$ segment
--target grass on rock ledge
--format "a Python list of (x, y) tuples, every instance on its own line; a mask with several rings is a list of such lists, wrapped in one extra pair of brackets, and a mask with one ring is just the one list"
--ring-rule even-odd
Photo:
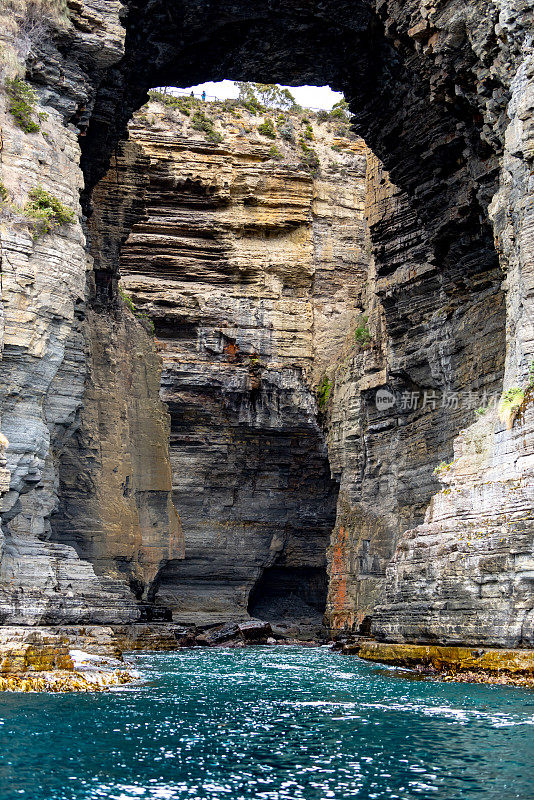
[(136, 307), (130, 295), (128, 295), (119, 285), (119, 296), (128, 309), (141, 321), (151, 334), (154, 334), (155, 330), (155, 325), (149, 315), (144, 312), (139, 311)]
[(29, 191), (27, 202), (24, 206), (20, 206), (10, 201), (8, 192), (5, 186), (0, 182), (0, 217), (16, 225), (27, 225), (30, 230), (34, 239), (56, 231), (65, 224), (73, 224), (78, 220), (75, 212), (62, 203), (58, 198), (40, 186), (35, 187)]

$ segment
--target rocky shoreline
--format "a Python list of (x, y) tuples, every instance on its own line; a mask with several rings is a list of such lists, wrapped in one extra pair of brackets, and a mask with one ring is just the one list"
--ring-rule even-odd
[(481, 683), (496, 685), (509, 685), (534, 688), (534, 651), (523, 649), (502, 649), (496, 648), (408, 644), (400, 643), (384, 643), (361, 637), (342, 637), (334, 646), (344, 654), (357, 656), (365, 660), (413, 670), (419, 677), (438, 680), (446, 682)]
[(102, 691), (138, 680), (141, 676), (123, 654), (134, 651), (169, 651), (194, 647), (216, 647), (237, 648), (256, 645), (295, 644), (306, 646), (316, 646), (324, 642), (311, 637), (305, 625), (299, 637), (295, 626), (280, 627), (263, 621), (250, 620), (200, 628), (193, 626), (186, 627), (167, 623), (139, 624), (128, 626), (83, 626), (39, 627), (7, 626), (0, 629), (0, 691), (23, 692), (43, 692)]
[(112, 670), (96, 669), (89, 671), (61, 671), (26, 674), (19, 674), (6, 677), (0, 676), (0, 691), (21, 692), (50, 692), (54, 693), (75, 692), (102, 692), (110, 688), (133, 682), (139, 678), (138, 674), (123, 665), (121, 669)]
[(138, 680), (142, 677), (124, 654), (129, 652), (150, 651), (171, 651), (195, 647), (240, 648), (262, 645), (293, 645), (316, 647), (328, 645), (345, 655), (355, 655), (367, 661), (410, 670), (412, 676), (420, 679), (534, 688), (534, 651), (529, 650), (381, 643), (366, 637), (339, 635), (332, 641), (327, 630), (313, 632), (305, 626), (283, 626), (260, 620), (246, 620), (201, 628), (165, 623), (141, 623), (129, 626), (16, 627), (10, 625), (0, 630), (0, 691), (23, 692), (83, 692), (102, 691)]
[(73, 637), (60, 630), (45, 628), (6, 627), (0, 630), (0, 691), (29, 692), (100, 691), (137, 680), (141, 675), (122, 657), (122, 653), (115, 650), (112, 655), (99, 653), (89, 646), (89, 652), (76, 648)]

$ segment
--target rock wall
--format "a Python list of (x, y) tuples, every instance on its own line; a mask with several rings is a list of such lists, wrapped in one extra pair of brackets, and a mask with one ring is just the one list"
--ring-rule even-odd
[[(83, 208), (90, 217), (90, 230), (77, 224), (33, 242), (24, 223), (10, 217), (1, 235), (4, 311), (2, 426), (9, 441), (6, 454), (11, 486), (4, 499), (0, 566), (3, 620), (82, 619), (106, 607), (131, 619), (158, 588), (169, 587), (162, 563), (165, 534), (151, 538), (143, 521), (132, 534), (133, 501), (121, 499), (122, 479), (113, 485), (111, 503), (127, 505), (127, 558), (105, 542), (109, 517), (96, 522), (98, 543), (82, 546), (95, 563), (79, 558), (80, 536), (66, 533), (67, 500), (80, 510), (61, 462), (74, 463), (91, 429), (117, 448), (117, 438), (95, 423), (89, 404), (107, 408), (94, 394), (88, 375), (116, 376), (123, 349), (140, 343), (117, 298), (116, 276), (120, 247), (141, 208), (135, 195), (112, 232), (99, 216), (97, 182), (106, 174), (132, 113), (144, 102), (149, 86), (228, 77), (330, 85), (344, 90), (354, 112), (356, 128), (384, 166), (370, 160), (368, 213), (373, 260), (368, 290), (349, 311), (369, 318), (340, 326), (348, 341), (362, 325), (370, 330), (353, 349), (326, 349), (330, 328), (312, 354), (305, 303), (292, 313), (300, 327), (284, 328), (285, 304), (315, 291), (310, 275), (291, 276), (275, 260), (265, 280), (265, 299), (283, 298), (261, 313), (287, 334), (287, 344), (264, 332), (257, 340), (236, 310), (237, 283), (249, 287), (253, 298), (259, 276), (246, 271), (254, 252), (235, 257), (222, 225), (215, 240), (191, 242), (191, 212), (181, 246), (202, 252), (218, 282), (231, 340), (212, 335), (223, 328), (221, 312), (209, 307), (203, 349), (232, 387), (230, 417), (243, 407), (256, 431), (261, 407), (251, 410), (250, 396), (290, 397), (315, 454), (322, 448), (322, 431), (307, 415), (314, 402), (301, 381), (334, 380), (326, 421), (331, 466), (340, 486), (337, 520), (331, 550), (329, 616), (332, 626), (353, 628), (373, 616), (376, 635), (390, 639), (456, 641), (463, 638), (510, 645), (531, 643), (532, 448), (529, 370), (534, 350), (531, 307), (532, 219), (532, 4), (524, 0), (325, 2), (312, 7), (303, 2), (227, 3), (93, 0), (70, 3), (71, 21), (54, 34), (32, 42), (25, 54), (28, 77), (38, 92), (44, 133), (23, 134), (3, 108), (2, 178), (14, 203), (24, 203), (29, 188), (38, 182), (74, 209), (84, 176)], [(474, 423), (473, 401), (487, 406), (487, 396), (500, 388), (504, 367), (504, 388), (522, 391), (526, 402), (511, 428), (487, 411), (483, 446), (476, 428), (460, 437), (454, 458), (453, 438)], [(199, 285), (183, 295), (191, 307), (178, 352), (188, 356), (200, 317), (195, 305), (207, 292)], [(110, 333), (109, 365), (92, 354), (89, 304)], [(300, 227), (294, 222), (282, 232), (283, 223), (260, 207), (257, 213), (273, 244), (292, 242)], [(423, 524), (426, 504), (439, 487), (433, 467), (452, 462), (453, 483), (433, 501)], [(207, 210), (203, 176), (198, 197), (194, 183), (180, 189), (186, 208)], [(474, 539), (467, 557), (462, 538), (480, 514), (488, 534)], [(155, 413), (154, 430), (165, 431), (161, 407), (137, 385), (144, 407)], [(172, 520), (171, 508), (159, 493), (146, 515)], [(140, 430), (126, 397), (114, 409), (132, 431)], [(243, 610), (249, 583), (239, 575), (230, 604)], [(172, 433), (188, 407), (184, 382), (176, 396)], [(199, 259), (179, 254), (189, 284), (202, 284), (195, 272)], [(341, 262), (334, 260), (335, 271), (325, 271), (324, 307), (330, 281), (337, 294)], [(173, 242), (155, 270), (159, 277), (177, 257)], [(206, 422), (188, 419), (191, 450)], [(216, 185), (220, 217), (233, 201)], [(219, 418), (221, 448), (234, 424)], [(133, 451), (127, 442), (117, 459), (133, 465)], [(95, 475), (86, 507), (98, 496), (102, 482)], [(262, 363), (269, 346), (283, 369)], [(96, 269), (87, 271), (86, 232)], [(233, 351), (245, 338), (261, 349)], [(152, 302), (145, 283), (138, 293), (148, 307)], [(156, 492), (163, 492), (161, 470), (155, 470)], [(195, 395), (210, 396), (215, 378)], [(136, 478), (136, 496), (151, 491)], [(455, 406), (448, 396), (472, 398)], [(243, 198), (247, 219), (256, 212)], [(98, 455), (103, 471), (113, 462)], [(158, 384), (152, 372), (143, 387)], [(149, 542), (156, 546), (144, 567)], [(468, 452), (484, 452), (484, 464)], [(472, 459), (458, 469), (456, 458)], [(321, 310), (314, 310), (319, 332)]]
[[(258, 77), (286, 82), (326, 82), (343, 88), (351, 103), (357, 128), (390, 173), (380, 177), (370, 209), (370, 228), (376, 278), (368, 310), (373, 346), (345, 362), (337, 377), (329, 432), (333, 467), (341, 482), (338, 520), (331, 550), (329, 617), (333, 627), (356, 627), (371, 615), (381, 594), (386, 568), (404, 531), (422, 522), (429, 497), (440, 488), (432, 470), (453, 457), (453, 439), (500, 388), (504, 367), (506, 388), (526, 381), (530, 348), (522, 331), (530, 328), (517, 261), (525, 236), (516, 229), (526, 224), (529, 158), (520, 145), (505, 145), (505, 137), (516, 139), (529, 114), (528, 87), (532, 9), (529, 3), (446, 2), (384, 2), (337, 5), (322, 4), (311, 17), (299, 4), (265, 4), (259, 17), (245, 4), (235, 4), (223, 15), (215, 6), (193, 15), (187, 3), (180, 4), (162, 31), (163, 3), (148, 21), (138, 7), (129, 20), (132, 44), (122, 65), (126, 77), (118, 115), (111, 121), (108, 84), (99, 125), (88, 133), (86, 157), (98, 175), (103, 141), (113, 142), (119, 125), (136, 105), (141, 84), (153, 83), (196, 83), (210, 70), (210, 77)], [(502, 272), (509, 269), (507, 318), (508, 349), (505, 354)], [(396, 407), (375, 406), (378, 389), (394, 394)], [(431, 613), (427, 621), (438, 637), (448, 634)], [(515, 459), (523, 476), (527, 462)], [(415, 394), (419, 408), (408, 405)], [(517, 441), (509, 450), (518, 453)]]
[(476, 412), (499, 397), (504, 366), (504, 340), (505, 310), (500, 271), (491, 261), (469, 278), (453, 279), (427, 250), (428, 263), (404, 262), (407, 247), (421, 246), (419, 230), (408, 233), (413, 222), (404, 198), (374, 154), (367, 159), (366, 216), (370, 235), (387, 239), (380, 261), (372, 261), (367, 286), (368, 323), (371, 340), (367, 349), (333, 368), (334, 388), (328, 426), (332, 468), (341, 474), (338, 514), (329, 552), (330, 569), (329, 616), (331, 627), (358, 630), (360, 623), (367, 627), (383, 592), (386, 570), (402, 533), (423, 521), (429, 499), (440, 487), (434, 468), (452, 458), (453, 440), (459, 429), (476, 419)]
[(361, 140), (339, 136), (340, 123), (312, 123), (319, 175), (313, 178), (301, 159), (303, 151), (297, 140), (307, 130), (303, 114), (285, 114), (285, 128), (293, 131), (290, 141), (277, 136), (275, 145), (256, 130), (264, 119), (237, 107), (230, 112), (215, 103), (203, 108), (224, 140), (215, 144), (192, 127), (190, 117), (157, 103), (148, 104), (130, 126), (130, 139), (97, 191), (105, 223), (119, 227), (132, 200), (119, 201), (114, 186), (134, 187), (138, 198), (144, 192), (144, 214), (122, 246), (120, 258), (121, 284), (140, 312), (151, 317), (163, 363), (161, 395), (170, 411), (174, 504), (179, 512), (185, 536), (185, 561), (171, 561), (162, 572), (156, 602), (172, 610), (175, 621), (204, 623), (246, 616), (252, 592), (264, 615), (318, 616), (323, 612), (326, 595), (326, 548), (334, 522), (337, 485), (332, 480), (314, 392), (327, 367), (341, 351), (359, 313), (367, 271), (363, 220), (366, 149)]
[(161, 363), (156, 354), (151, 337), (128, 310), (122, 310), (115, 316), (88, 311), (84, 333), (87, 350), (87, 371), (83, 405), (79, 413), (79, 426), (61, 455), (59, 470), (59, 505), (52, 518), (52, 535), (54, 540), (73, 547), (81, 558), (91, 564), (97, 574), (123, 583), (123, 609), (106, 609), (104, 621), (124, 621), (126, 607), (135, 620), (140, 612), (133, 599), (146, 603), (152, 600), (160, 571), (170, 559), (183, 559), (183, 537), (179, 519), (171, 499), (171, 471), (168, 447), (170, 428), (169, 417), (158, 395)]
[[(87, 278), (92, 269), (79, 216), (79, 194), (83, 184), (76, 128), (65, 124), (63, 113), (72, 112), (87, 94), (88, 80), (121, 56), (123, 32), (116, 16), (117, 3), (104, 3), (93, 9), (89, 4), (73, 13), (73, 21), (60, 36), (69, 38), (73, 55), (67, 63), (54, 47), (54, 37), (43, 43), (43, 60), (33, 63), (38, 102), (31, 115), (40, 128), (32, 133), (22, 130), (8, 110), (9, 99), (4, 89), (0, 93), (2, 144), (1, 180), (7, 194), (1, 210), (3, 349), (0, 367), (2, 430), (8, 441), (6, 456), (8, 476), (2, 501), (2, 531), (0, 535), (0, 620), (5, 623), (36, 624), (42, 623), (132, 621), (141, 615), (134, 598), (144, 596), (140, 586), (153, 578), (163, 560), (180, 555), (182, 545), (175, 513), (170, 502), (167, 419), (150, 380), (159, 385), (160, 366), (148, 333), (125, 312), (102, 315), (87, 312)], [(25, 208), (29, 191), (40, 186), (75, 212), (76, 221), (40, 236)], [(88, 499), (82, 512), (71, 500), (73, 485)], [(18, 20), (20, 38), (24, 33), (23, 3)], [(86, 72), (82, 72), (78, 60), (85, 61)]]
[(522, 36), (532, 19), (528, 4), (504, 3), (496, 30), (499, 41), (507, 43), (520, 64), (510, 86), (509, 125), (506, 131), (499, 188), (490, 205), (496, 243), (505, 277), (507, 308), (506, 338), (507, 342), (504, 390), (519, 393), (522, 402), (511, 425), (504, 416), (490, 411), (455, 440), (454, 458), (439, 477), (444, 487), (432, 500), (423, 525), (405, 533), (387, 570), (386, 592), (377, 614), (375, 631), (380, 638), (393, 641), (486, 643), (501, 646), (532, 647), (534, 639), (534, 600), (532, 591), (534, 571), (534, 539), (532, 513), (534, 497), (532, 379), (533, 327), (532, 310), (532, 265), (534, 250), (534, 208), (530, 186), (534, 153), (533, 106), (534, 88), (534, 64), (531, 38)]

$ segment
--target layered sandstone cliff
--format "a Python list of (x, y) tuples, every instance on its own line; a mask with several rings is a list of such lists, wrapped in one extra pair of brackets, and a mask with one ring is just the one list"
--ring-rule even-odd
[[(170, 468), (168, 458), (168, 417), (157, 395), (160, 367), (150, 335), (120, 309), (105, 316), (87, 312), (87, 284), (92, 268), (78, 214), (83, 179), (79, 167), (80, 151), (74, 126), (65, 126), (62, 110), (74, 108), (85, 90), (83, 77), (72, 61), (66, 88), (59, 75), (49, 75), (30, 114), (39, 129), (27, 133), (9, 111), (10, 98), (4, 89), (0, 94), (2, 136), (1, 181), (5, 191), (1, 210), (2, 294), (1, 425), (8, 442), (6, 456), (9, 475), (2, 503), (2, 530), (0, 534), (0, 620), (5, 623), (26, 624), (133, 621), (141, 614), (135, 599), (146, 598), (147, 587), (164, 561), (183, 553), (178, 521), (170, 499)], [(102, 7), (85, 18), (83, 11), (63, 35), (68, 36), (81, 59), (93, 41), (92, 69), (103, 68), (121, 53), (120, 27), (113, 8)], [(38, 186), (74, 212), (76, 221), (42, 234), (25, 210), (29, 192)], [(83, 511), (72, 501), (73, 486), (85, 496)], [(22, 36), (26, 19), (18, 18)]]
[[(180, 622), (210, 622), (254, 614), (270, 617), (321, 617), (326, 597), (326, 550), (335, 517), (337, 486), (330, 476), (328, 456), (314, 392), (329, 365), (336, 359), (362, 310), (363, 291), (367, 275), (363, 220), (366, 149), (360, 139), (347, 139), (347, 125), (335, 119), (321, 123), (293, 113), (279, 115), (278, 129), (286, 133), (273, 139), (260, 134), (264, 118), (239, 107), (193, 105), (183, 113), (155, 101), (143, 109), (130, 128), (130, 137), (106, 181), (136, 188), (138, 203), (142, 192), (145, 212), (122, 247), (120, 258), (121, 284), (139, 310), (154, 322), (157, 347), (163, 359), (161, 395), (171, 414), (170, 452), (173, 470), (173, 500), (181, 519), (185, 538), (185, 561), (171, 561), (162, 572), (156, 600)], [(103, 213), (110, 226), (122, 214), (116, 193), (103, 184), (97, 189), (109, 204)], [(210, 119), (221, 142), (214, 142), (193, 127), (198, 112)], [(306, 157), (310, 151), (318, 155), (311, 174)]]
[[(34, 624), (41, 621), (127, 621), (146, 613), (159, 591), (176, 610), (192, 599), (194, 570), (204, 588), (225, 577), (224, 568), (212, 575), (210, 563), (228, 565), (231, 546), (221, 533), (207, 564), (196, 546), (205, 538), (199, 521), (209, 520), (210, 539), (230, 519), (243, 554), (250, 551), (244, 524), (255, 493), (282, 499), (251, 520), (251, 530), (263, 531), (261, 560), (230, 575), (231, 592), (210, 613), (243, 612), (248, 591), (271, 557), (287, 556), (303, 521), (322, 520), (310, 539), (318, 545), (332, 517), (330, 489), (323, 489), (322, 512), (316, 486), (328, 486), (323, 422), (333, 478), (341, 484), (329, 562), (328, 615), (332, 627), (374, 626), (375, 635), (390, 639), (527, 645), (532, 641), (532, 408), (528, 372), (532, 361), (532, 5), (528, 2), (325, 2), (310, 10), (310, 3), (70, 2), (70, 22), (25, 49), (26, 76), (39, 95), (40, 132), (25, 133), (15, 126), (2, 91), (2, 179), (12, 204), (23, 204), (31, 188), (41, 184), (77, 213), (79, 189), (90, 225), (68, 225), (34, 241), (25, 221), (9, 215), (2, 229), (4, 327), (2, 428), (9, 442), (5, 455), (10, 485), (4, 498), (0, 554), (2, 620)], [(150, 131), (144, 144), (119, 144), (148, 87), (168, 83), (190, 85), (204, 79), (230, 76), (288, 83), (331, 83), (350, 99), (357, 129), (385, 166), (372, 157), (368, 166), (369, 282), (352, 286), (338, 229), (333, 238), (338, 244), (330, 254), (327, 234), (340, 183), (320, 164), (328, 179), (322, 183), (268, 160), (270, 144), (239, 149), (240, 132), (221, 131), (232, 153), (202, 137), (190, 153), (162, 129)], [(157, 324), (170, 418), (154, 393), (160, 384), (158, 357), (148, 330), (130, 316), (116, 292), (121, 246), (137, 225), (122, 255), (132, 288)], [(523, 392), (527, 402), (510, 428), (490, 410), (477, 423), (474, 406), (503, 389)], [(173, 494), (190, 522), (197, 565), (182, 564), (179, 525), (170, 500), (172, 463)], [(311, 387), (330, 387), (320, 425)], [(105, 219), (115, 169), (115, 197), (130, 200)], [(300, 485), (305, 498), (288, 504), (289, 490)], [(189, 490), (181, 473), (195, 462)], [(258, 256), (257, 242), (270, 254), (267, 265)], [(258, 199), (277, 196), (283, 210)], [(145, 194), (155, 210), (144, 220)], [(168, 278), (175, 266), (184, 272), (180, 281)], [(119, 182), (131, 175), (134, 182), (125, 192)], [(378, 389), (395, 401), (376, 402)], [(166, 443), (171, 418), (171, 458)], [(2, 462), (1, 488), (9, 480)]]

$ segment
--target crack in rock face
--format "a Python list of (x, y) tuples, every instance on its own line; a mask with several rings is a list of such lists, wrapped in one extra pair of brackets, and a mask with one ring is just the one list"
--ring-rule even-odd
[[(90, 2), (72, 11), (70, 24), (29, 53), (28, 76), (49, 116), (42, 135), (18, 132), (4, 107), (2, 180), (20, 204), (35, 182), (74, 205), (83, 180), (84, 225), (67, 226), (36, 245), (20, 228), (3, 236), (4, 328), (2, 420), (8, 445), (0, 572), (0, 613), (5, 622), (131, 621), (159, 602), (177, 619), (198, 613), (194, 593), (218, 584), (222, 599), (207, 613), (243, 615), (266, 570), (324, 569), (329, 528), (327, 623), (334, 629), (370, 628), (387, 641), (476, 642), (510, 646), (532, 644), (532, 410), (528, 394), (515, 424), (508, 428), (490, 411), (478, 436), (473, 404), (505, 389), (527, 387), (534, 346), (531, 321), (532, 219), (528, 183), (532, 168), (532, 59), (528, 3), (384, 2), (301, 2), (124, 2)], [(353, 113), (353, 139), (335, 175), (323, 141), (318, 176), (273, 164), (256, 133), (247, 143), (234, 119), (217, 120), (224, 142), (215, 144), (185, 128), (174, 138), (166, 124), (126, 126), (152, 86), (187, 85), (224, 78), (329, 85), (344, 92)], [(126, 288), (156, 327), (156, 344), (118, 300), (119, 270)], [(265, 577), (266, 593), (289, 582), (288, 572)], [(379, 391), (395, 398), (389, 406), (376, 402)], [(245, 563), (258, 540), (262, 556)]]

